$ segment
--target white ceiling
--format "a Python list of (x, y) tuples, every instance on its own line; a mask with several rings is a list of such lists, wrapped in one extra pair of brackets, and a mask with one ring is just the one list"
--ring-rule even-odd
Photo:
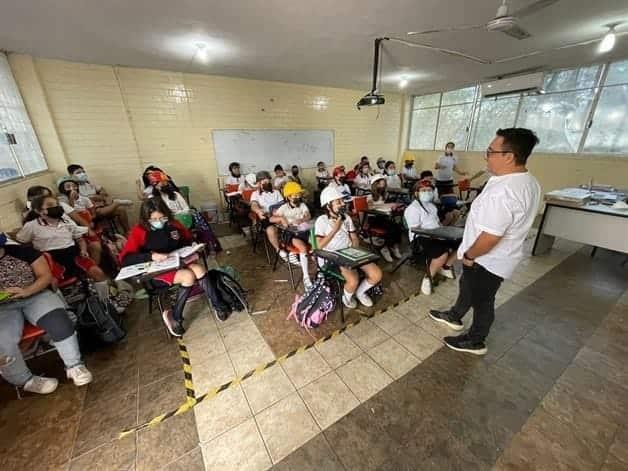
[[(101, 64), (112, 64), (361, 89), (370, 90), (373, 38), (383, 35), (405, 37), (407, 31), (458, 25), (483, 23), (494, 16), (499, 0), (147, 0), (5, 0), (0, 7), (0, 49), (46, 57)], [(432, 34), (421, 38), (424, 42), (490, 59), (506, 57), (603, 36), (605, 24), (628, 20), (628, 0), (561, 0), (541, 12), (523, 19), (520, 23), (534, 36), (524, 40), (517, 40), (499, 33), (480, 31)], [(595, 45), (573, 48), (500, 65), (483, 65), (429, 51), (388, 43), (384, 45), (382, 90), (395, 90), (400, 75), (414, 77), (407, 90), (412, 93), (451, 88), (485, 78), (534, 67), (553, 68), (628, 57), (628, 35), (618, 37), (616, 48), (608, 55), (598, 56)], [(206, 42), (210, 60), (204, 65), (195, 56), (197, 42)], [(511, 9), (518, 9), (534, 0), (510, 0)], [(617, 31), (628, 31), (628, 23), (619, 27)]]

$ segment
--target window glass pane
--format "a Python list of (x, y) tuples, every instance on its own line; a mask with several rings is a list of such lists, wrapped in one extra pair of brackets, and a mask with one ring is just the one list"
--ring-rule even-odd
[(518, 119), (517, 126), (531, 129), (536, 133), (540, 140), (537, 150), (542, 151), (572, 153), (577, 151), (586, 123), (593, 96), (593, 90), (584, 90), (582, 91), (523, 97), (522, 104)]
[(464, 150), (467, 134), (469, 131), (469, 125), (473, 106), (472, 102), (468, 104), (442, 107), (440, 114), (436, 142), (436, 149), (440, 149), (444, 148), (447, 142), (451, 141), (455, 143), (457, 148)]
[(440, 93), (436, 93), (436, 94), (417, 96), (414, 97), (413, 109), (418, 109), (432, 107), (438, 107), (440, 102)]
[(606, 85), (621, 84), (628, 84), (628, 60), (624, 61), (611, 64), (608, 71), (605, 83)]
[(495, 131), (500, 128), (506, 128), (513, 127), (515, 122), (516, 113), (519, 101), (519, 96), (515, 97), (500, 99), (487, 99), (480, 102), (476, 111), (476, 116), (473, 133), (473, 138), (469, 148), (472, 150), (485, 150), (495, 135)]
[(436, 123), (438, 115), (438, 108), (429, 108), (431, 109), (417, 110), (413, 111), (412, 114), (410, 136), (410, 142), (409, 147), (412, 149), (433, 149), (434, 141), (434, 137), (436, 129)]
[(47, 165), (41, 150), (35, 133), (31, 125), (27, 122), (12, 130), (15, 137), (16, 144), (12, 145), (14, 153), (20, 164), (25, 175), (27, 175), (45, 170), (47, 169)]
[(24, 106), (20, 95), (12, 74), (6, 55), (0, 53), (0, 106), (20, 107)]
[(443, 93), (442, 104), (443, 106), (450, 105), (472, 102), (475, 98), (476, 86), (474, 86)]
[(600, 153), (604, 152), (613, 153), (628, 153), (628, 85), (619, 86), (603, 88), (594, 114), (592, 127), (590, 129), (583, 150), (585, 152), (591, 152)]
[(2, 182), (16, 178), (20, 176), (20, 174), (7, 139), (1, 125), (0, 126), (0, 182)]
[(550, 92), (575, 90), (595, 87), (599, 66), (595, 65), (596, 66), (584, 67), (576, 69), (562, 70), (546, 74), (544, 80), (544, 92)]

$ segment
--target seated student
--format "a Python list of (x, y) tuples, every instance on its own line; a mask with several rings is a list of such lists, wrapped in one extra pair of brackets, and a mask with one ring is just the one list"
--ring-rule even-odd
[(178, 187), (170, 176), (166, 174), (163, 170), (155, 166), (150, 165), (146, 168), (143, 173), (140, 180), (137, 180), (136, 182), (138, 186), (138, 195), (139, 199), (144, 199), (152, 196), (153, 191), (153, 187), (150, 182), (149, 175), (153, 172), (157, 172), (164, 173), (166, 177), (170, 184), (174, 187), (175, 191), (180, 192)]
[(190, 212), (190, 208), (186, 201), (168, 178), (166, 174), (160, 171), (152, 171), (147, 176), (149, 182), (152, 188), (151, 197), (162, 199), (174, 215)]
[[(435, 180), (433, 173), (431, 170), (425, 170), (420, 173), (419, 180), (427, 180), (429, 181), (435, 186)], [(434, 193), (433, 202), (435, 203), (439, 203), (439, 196), (438, 189), (435, 187), (434, 189)]]
[(380, 157), (377, 161), (377, 166), (375, 170), (375, 173), (385, 175), (385, 167), (386, 161), (384, 158)]
[(274, 189), (281, 191), (283, 187), (289, 180), (285, 172), (280, 164), (277, 164), (274, 169), (275, 176), (272, 183)]
[(72, 322), (60, 297), (49, 289), (53, 279), (48, 263), (41, 253), (28, 247), (14, 244), (7, 246), (7, 236), (0, 231), (0, 292), (10, 294), (9, 298), (0, 304), (0, 374), (6, 381), (31, 393), (44, 394), (52, 393), (57, 387), (58, 379), (33, 375), (24, 361), (19, 345), (22, 335), (25, 320), (43, 329), (50, 337), (65, 366), (67, 378), (71, 379), (76, 386), (82, 386), (92, 382), (92, 374), (85, 366), (80, 353), (76, 331)]
[[(277, 227), (273, 225), (270, 219), (272, 215), (271, 208), (285, 201), (280, 192), (273, 188), (269, 172), (265, 171), (261, 171), (256, 174), (258, 189), (251, 196), (251, 210), (257, 217), (271, 244), (284, 260), (289, 260), (288, 255), (284, 250), (280, 250)], [(293, 264), (298, 264), (298, 260), (290, 259)]]
[(385, 165), (385, 170), (388, 188), (395, 189), (400, 189), (402, 185), (401, 179), (400, 178), (396, 171), (395, 164), (393, 161), (387, 161)]
[[(428, 180), (420, 180), (415, 186), (413, 196), (415, 200), (405, 209), (404, 216), (409, 232), (409, 241), (413, 241), (416, 235), (411, 230), (415, 228), (434, 229), (441, 226), (437, 208), (433, 202), (433, 198), (435, 186)], [(459, 244), (454, 242), (435, 239), (423, 238), (421, 242), (427, 256), (430, 260), (429, 275), (423, 278), (421, 286), (421, 292), (429, 296), (432, 292), (432, 285), (431, 280), (435, 274), (439, 273), (448, 278), (454, 278), (452, 265), (456, 258), (456, 250)], [(442, 225), (450, 225), (450, 220), (445, 220)]]
[(336, 166), (333, 171), (333, 179), (328, 186), (335, 188), (343, 195), (343, 199), (345, 203), (351, 203), (352, 200), (351, 191), (349, 187), (346, 182), (345, 166)]
[(439, 196), (439, 218), (442, 220), (447, 220), (450, 222), (446, 225), (454, 224), (460, 217), (461, 213), (458, 207), (458, 196), (454, 191), (453, 185), (445, 185), (441, 187), (442, 192)]
[(291, 167), (291, 175), (288, 177), (289, 181), (295, 182), (299, 184), (299, 185), (303, 185), (301, 179), (299, 175), (299, 168), (296, 164)]
[[(383, 258), (388, 262), (393, 262), (392, 254), (399, 259), (403, 257), (400, 251), (401, 236), (402, 234), (401, 228), (387, 217), (383, 215), (368, 215), (368, 227), (381, 229), (385, 231), (384, 244), (380, 251)], [(376, 174), (371, 179), (371, 193), (367, 196), (367, 200), (369, 207), (373, 208), (384, 205), (388, 202), (387, 194), (386, 190), (387, 186), (386, 178), (382, 175)]]
[[(329, 186), (322, 191), (320, 199), (321, 206), (326, 213), (318, 217), (315, 224), (315, 232), (318, 248), (330, 251), (336, 251), (351, 247), (359, 247), (359, 241), (354, 223), (351, 218), (346, 215), (345, 205), (343, 201), (343, 194), (339, 192), (337, 188)], [(345, 280), (344, 290), (342, 300), (345, 306), (352, 309), (358, 306), (354, 298), (354, 293), (359, 302), (366, 307), (371, 307), (373, 302), (366, 292), (382, 280), (382, 271), (374, 262), (359, 267), (367, 277), (360, 283), (357, 271), (341, 266), (340, 271)]]
[(404, 166), (402, 170), (402, 176), (406, 179), (417, 179), (417, 174), (416, 170), (414, 167), (414, 163), (415, 159), (413, 155), (408, 155), (404, 160)]
[(94, 287), (102, 300), (109, 300), (108, 278), (99, 266), (90, 257), (87, 248), (87, 243), (84, 237), (88, 233), (88, 228), (79, 226), (66, 215), (54, 196), (41, 196), (33, 199), (32, 206), (36, 218), (25, 223), (16, 235), (17, 242), (28, 244), (32, 244), (37, 251), (49, 253), (53, 260), (63, 268), (65, 278), (77, 276), (83, 271), (94, 281)]
[(354, 180), (354, 186), (356, 190), (360, 190), (363, 192), (370, 190), (370, 183), (371, 173), (370, 166), (368, 162), (360, 164), (356, 178)]
[(306, 291), (312, 285), (309, 274), (308, 259), (307, 253), (308, 251), (309, 227), (306, 223), (311, 222), (311, 216), (308, 208), (303, 199), (304, 191), (300, 184), (293, 182), (289, 182), (284, 186), (283, 193), (287, 203), (279, 207), (273, 216), (269, 220), (275, 224), (279, 224), (284, 227), (305, 225), (302, 231), (296, 233), (288, 231), (283, 233), (286, 238), (286, 242), (293, 245), (299, 252), (299, 259), (303, 274), (303, 280)]
[(41, 196), (53, 196), (52, 191), (48, 188), (44, 186), (36, 185), (38, 186), (32, 186), (27, 189), (26, 199), (27, 197), (26, 206), (26, 210), (22, 214), (22, 223), (28, 222), (26, 220), (34, 219), (36, 216), (34, 212), (32, 212), (32, 202), (36, 197)]
[[(172, 251), (192, 244), (192, 235), (182, 224), (175, 220), (171, 211), (160, 198), (151, 198), (144, 201), (141, 206), (139, 223), (132, 227), (127, 241), (120, 254), (120, 262), (124, 266), (153, 261), (164, 261)], [(183, 324), (183, 309), (195, 283), (199, 284), (214, 308), (218, 320), (223, 321), (228, 318), (228, 309), (218, 297), (204, 267), (200, 263), (192, 262), (181, 268), (157, 275), (152, 281), (157, 285), (179, 285), (172, 310), (168, 309), (162, 313), (164, 323), (171, 334), (178, 337), (182, 336), (185, 331)]]
[(111, 199), (103, 187), (91, 182), (82, 165), (72, 164), (67, 167), (69, 176), (74, 178), (78, 185), (80, 195), (89, 199), (95, 204), (96, 212), (96, 216), (105, 218), (112, 217), (116, 217), (119, 221), (125, 234), (129, 229), (129, 223), (128, 216), (123, 207), (132, 205), (133, 201), (124, 199)]
[(317, 187), (319, 191), (326, 187), (328, 185), (330, 176), (324, 162), (321, 161), (317, 163), (316, 180), (317, 178)]
[(224, 185), (238, 185), (238, 187), (245, 183), (245, 178), (241, 175), (240, 168), (240, 164), (237, 162), (232, 162), (229, 166), (230, 175), (224, 179)]
[(70, 217), (77, 225), (88, 228), (88, 231), (85, 237), (87, 244), (88, 253), (97, 265), (100, 265), (102, 258), (102, 244), (98, 232), (93, 228), (94, 206), (90, 199), (79, 194), (77, 183), (68, 177), (62, 177), (59, 181), (58, 185), (59, 195), (59, 204), (63, 209), (65, 215)]

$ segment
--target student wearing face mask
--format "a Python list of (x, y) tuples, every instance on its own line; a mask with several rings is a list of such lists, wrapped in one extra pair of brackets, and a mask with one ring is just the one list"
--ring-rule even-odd
[(441, 187), (450, 186), (454, 185), (454, 172), (461, 176), (467, 176), (467, 173), (457, 167), (458, 159), (454, 154), (455, 144), (452, 142), (448, 142), (445, 147), (445, 153), (441, 155), (435, 164), (435, 169), (437, 170), (436, 179), (436, 186), (442, 195)]
[[(315, 224), (315, 232), (318, 248), (330, 251), (336, 251), (351, 247), (356, 247), (360, 245), (355, 226), (351, 218), (346, 215), (346, 208), (343, 201), (344, 197), (337, 188), (329, 186), (322, 191), (320, 199), (321, 206), (326, 213), (318, 217)], [(353, 309), (357, 307), (357, 303), (353, 296), (363, 305), (367, 307), (373, 306), (373, 302), (366, 292), (382, 280), (382, 270), (374, 263), (369, 263), (358, 268), (365, 274), (365, 278), (360, 283), (357, 271), (341, 266), (340, 271), (345, 280), (342, 302), (348, 308)]]
[(230, 174), (229, 176), (225, 178), (224, 183), (226, 185), (237, 185), (239, 187), (245, 183), (245, 177), (241, 174), (241, 170), (239, 162), (231, 162), (228, 167)]
[(346, 181), (345, 166), (338, 166), (334, 168), (333, 175), (333, 179), (328, 186), (335, 188), (342, 194), (345, 203), (350, 203), (352, 200), (351, 191)]
[(281, 191), (283, 187), (289, 180), (289, 179), (285, 172), (283, 168), (279, 163), (274, 168), (275, 177), (273, 179), (272, 184), (275, 189)]
[(152, 193), (152, 197), (162, 199), (172, 213), (176, 215), (190, 212), (190, 208), (183, 196), (176, 190), (174, 186), (163, 172), (159, 171), (152, 171), (147, 176), (149, 182), (153, 189)]
[(28, 187), (26, 198), (26, 208), (22, 215), (22, 222), (23, 224), (28, 221), (36, 218), (37, 216), (32, 210), (32, 202), (36, 197), (43, 196), (53, 196), (52, 192), (49, 188), (39, 185)]
[(36, 218), (29, 221), (18, 231), (16, 238), (19, 243), (32, 244), (37, 251), (49, 253), (53, 260), (64, 269), (64, 278), (79, 276), (81, 271), (85, 272), (94, 282), (94, 286), (102, 300), (108, 300), (109, 296), (108, 278), (102, 270), (89, 255), (87, 242), (84, 237), (88, 231), (88, 227), (80, 227), (64, 214), (63, 209), (56, 198), (52, 196), (41, 196), (33, 199), (32, 206)]
[(377, 161), (377, 166), (375, 170), (375, 173), (385, 175), (385, 167), (386, 161), (384, 158), (380, 157)]
[[(398, 224), (391, 220), (391, 218), (383, 215), (368, 215), (368, 227), (380, 229), (384, 234), (384, 244), (380, 251), (383, 258), (389, 263), (393, 262), (392, 254), (396, 258), (401, 258), (403, 257), (400, 251), (400, 247), (402, 231)], [(386, 178), (382, 175), (377, 174), (371, 177), (371, 182), (370, 193), (367, 197), (367, 201), (370, 208), (376, 208), (390, 202), (387, 192), (387, 185)]]
[(371, 172), (369, 163), (366, 162), (361, 164), (358, 170), (358, 174), (354, 180), (354, 184), (355, 188), (364, 191), (370, 190), (370, 184)]
[(401, 179), (397, 173), (394, 161), (388, 161), (385, 166), (385, 170), (387, 182), (387, 187), (393, 189), (400, 189), (402, 185)]
[[(437, 208), (433, 202), (435, 186), (428, 180), (421, 180), (415, 185), (413, 202), (404, 210), (404, 219), (409, 230), (408, 235), (411, 243), (416, 236), (411, 230), (416, 228), (429, 229), (435, 229), (441, 226)], [(459, 244), (454, 242), (436, 239), (422, 238), (421, 243), (426, 255), (430, 260), (429, 271), (430, 276), (424, 276), (421, 286), (421, 292), (429, 296), (432, 292), (432, 279), (438, 273), (453, 280), (454, 276), (452, 265), (456, 258), (456, 250)], [(445, 220), (442, 225), (451, 225)]]
[(417, 173), (414, 167), (415, 157), (409, 154), (404, 160), (404, 166), (402, 170), (402, 177), (412, 180), (417, 178)]
[(307, 254), (308, 250), (308, 244), (311, 216), (309, 210), (303, 199), (304, 192), (302, 186), (295, 182), (289, 182), (284, 186), (283, 193), (287, 203), (279, 207), (273, 216), (269, 217), (271, 222), (286, 227), (291, 226), (303, 229), (298, 232), (284, 231), (285, 242), (294, 246), (299, 252), (299, 262), (302, 269), (304, 286), (307, 290), (312, 284), (309, 275), (308, 258)]
[[(261, 171), (256, 174), (258, 188), (251, 196), (251, 210), (259, 220), (261, 227), (265, 230), (268, 240), (274, 248), (284, 260), (288, 260), (288, 255), (285, 251), (280, 249), (277, 227), (271, 222), (271, 208), (283, 202), (283, 198), (280, 192), (273, 188), (270, 173), (266, 171)], [(297, 260), (291, 259), (292, 264), (298, 264)]]
[[(143, 202), (140, 212), (140, 221), (131, 230), (127, 241), (120, 254), (120, 262), (124, 266), (153, 261), (159, 262), (167, 259), (169, 254), (175, 250), (192, 244), (192, 234), (179, 222), (174, 218), (172, 213), (162, 200), (158, 198), (151, 198)], [(170, 333), (174, 336), (181, 337), (185, 331), (183, 324), (183, 309), (195, 283), (200, 286), (214, 308), (217, 319), (222, 322), (228, 318), (228, 308), (216, 294), (215, 289), (209, 278), (205, 269), (201, 264), (195, 261), (190, 263), (183, 262), (184, 267), (158, 275), (151, 280), (157, 287), (164, 286), (179, 285), (172, 309), (165, 310), (162, 314), (163, 321)]]
[(300, 177), (299, 174), (300, 171), (298, 166), (294, 164), (291, 168), (291, 175), (287, 178), (289, 178), (289, 181), (297, 183), (302, 186), (302, 182)]
[(319, 191), (326, 187), (328, 185), (330, 177), (329, 171), (327, 169), (323, 161), (317, 163), (316, 180), (317, 178), (317, 187)]

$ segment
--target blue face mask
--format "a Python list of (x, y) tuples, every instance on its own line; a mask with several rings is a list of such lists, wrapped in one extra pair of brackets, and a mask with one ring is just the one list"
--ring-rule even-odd
[(419, 192), (419, 199), (420, 201), (425, 203), (430, 202), (433, 200), (433, 191), (421, 191), (423, 192)]
[(165, 226), (165, 222), (160, 220), (159, 221), (155, 221), (151, 220), (150, 223), (151, 228), (154, 230), (160, 230), (164, 228)]
[(1, 233), (0, 234), (0, 248), (4, 247), (6, 245), (7, 241), (7, 237), (5, 233), (3, 232)]

